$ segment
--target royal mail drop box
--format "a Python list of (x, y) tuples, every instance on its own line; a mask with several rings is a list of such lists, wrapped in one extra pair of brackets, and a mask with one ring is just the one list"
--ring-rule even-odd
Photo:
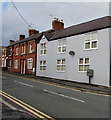
[(92, 77), (94, 76), (94, 70), (90, 69), (87, 69), (87, 76)]

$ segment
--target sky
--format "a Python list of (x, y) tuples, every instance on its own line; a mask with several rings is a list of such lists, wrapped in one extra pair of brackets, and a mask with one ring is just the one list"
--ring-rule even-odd
[[(33, 29), (36, 29), (40, 31), (40, 32), (51, 29), (52, 27), (52, 22), (54, 17), (58, 17), (59, 19), (63, 19), (65, 28), (68, 27), (88, 21), (98, 18), (103, 17), (109, 15), (109, 2), (14, 2), (15, 5), (24, 18), (27, 22), (29, 24), (30, 24)], [(5, 46), (9, 45), (9, 40), (15, 40), (15, 41), (19, 39), (19, 35), (22, 34), (26, 35), (27, 38), (28, 36), (28, 26), (23, 20), (18, 13), (14, 7), (11, 2), (7, 2), (5, 1), (3, 2), (2, 3), (2, 13), (0, 13), (2, 17), (2, 22), (0, 19), (0, 22), (2, 26), (2, 32), (0, 32), (0, 37), (2, 40), (2, 45)], [(1, 10), (1, 6), (0, 8)]]

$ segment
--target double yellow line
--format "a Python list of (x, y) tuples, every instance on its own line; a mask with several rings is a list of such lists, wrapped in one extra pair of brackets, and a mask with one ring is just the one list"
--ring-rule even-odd
[(38, 110), (31, 106), (16, 98), (10, 95), (5, 92), (4, 93), (1, 89), (0, 92), (0, 94), (6, 98), (10, 100), (18, 105), (28, 111), (36, 117), (41, 119), (44, 120), (54, 120), (54, 118), (53, 118)]

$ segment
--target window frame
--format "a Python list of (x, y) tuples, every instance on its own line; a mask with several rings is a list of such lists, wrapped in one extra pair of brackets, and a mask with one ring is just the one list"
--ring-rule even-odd
[(16, 55), (18, 55), (18, 47), (16, 47), (15, 54)]
[(29, 44), (29, 53), (33, 53), (33, 49), (32, 44)]
[(12, 48), (9, 48), (9, 55), (7, 56), (12, 56)]
[[(57, 59), (56, 61), (56, 71), (59, 72), (66, 72), (66, 59), (62, 58), (64, 59)], [(65, 70), (61, 70), (62, 66), (65, 66)], [(62, 64), (63, 60), (65, 60), (65, 64)], [(57, 69), (58, 66), (60, 66), (60, 70)], [(60, 60), (60, 64), (57, 63), (58, 61), (59, 60)]]
[(17, 69), (18, 69), (18, 59), (14, 60), (14, 68)]
[[(46, 60), (40, 60), (39, 62), (39, 71), (43, 72), (46, 71), (46, 64)], [(41, 65), (40, 62), (42, 62), (42, 63)], [(45, 64), (42, 64), (44, 63), (45, 61)], [(42, 66), (42, 70), (41, 68)], [(45, 66), (45, 70), (44, 68)]]
[[(81, 72), (86, 73), (87, 71), (88, 70), (84, 71), (84, 66), (89, 65), (89, 69), (90, 67), (90, 59), (91, 58), (87, 57), (82, 58), (82, 57), (78, 59), (78, 72)], [(79, 68), (80, 65), (83, 65), (83, 71), (80, 71)], [(85, 64), (85, 59), (89, 58), (87, 59), (89, 59), (89, 63)], [(83, 64), (81, 64), (79, 63), (80, 59), (83, 59)]]
[[(84, 50), (94, 50), (98, 49), (98, 41), (97, 36), (98, 32), (96, 31), (97, 32), (86, 33), (84, 37)], [(93, 42), (97, 42), (97, 47), (93, 48), (92, 45)], [(90, 47), (88, 48), (86, 48), (86, 43), (90, 43)], [(96, 34), (96, 39), (93, 39), (93, 34)], [(90, 36), (88, 42), (86, 39), (87, 36)]]
[[(33, 58), (28, 58), (27, 61), (27, 69), (33, 69)], [(32, 66), (30, 67), (29, 68), (29, 63), (31, 59)]]
[(22, 45), (21, 50), (21, 54), (25, 54), (26, 53), (26, 49), (25, 45)]
[[(40, 56), (45, 56), (46, 55), (47, 51), (47, 43), (41, 43), (40, 44)], [(44, 47), (42, 49), (41, 46), (42, 44)], [(41, 51), (43, 51), (43, 54), (41, 54)], [(45, 44), (45, 46), (43, 45)], [(46, 50), (46, 53), (45, 52)], [(44, 55), (44, 53), (45, 53), (45, 54)]]
[[(67, 45), (66, 45), (66, 39), (63, 39), (63, 40), (58, 40), (58, 46), (57, 46), (57, 54), (62, 54), (62, 53), (66, 53), (67, 50), (65, 50), (65, 52), (63, 52), (63, 49), (65, 47), (65, 49), (66, 49)], [(63, 44), (65, 40), (65, 44)], [(59, 48), (60, 48), (60, 52), (59, 52)], [(59, 44), (61, 44), (59, 45)], [(61, 42), (61, 43), (60, 43)]]

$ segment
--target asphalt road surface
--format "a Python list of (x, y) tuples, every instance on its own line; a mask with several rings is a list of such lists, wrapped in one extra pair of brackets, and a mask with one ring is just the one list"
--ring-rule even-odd
[[(5, 95), (10, 95), (16, 98), (24, 103), (25, 103), (31, 107), (33, 107), (33, 110), (36, 109), (36, 112), (41, 111), (43, 115), (43, 113), (49, 117), (57, 119), (58, 118), (109, 118), (109, 96), (99, 95), (95, 94), (87, 93), (82, 92), (71, 89), (67, 89), (67, 87), (63, 87), (52, 85), (54, 84), (49, 84), (44, 82), (36, 81), (33, 79), (29, 79), (21, 77), (14, 76), (7, 74), (3, 74), (2, 79), (3, 77), (2, 84), (2, 91), (4, 91), (5, 92), (3, 98), (3, 99), (11, 101), (10, 103), (13, 104), (13, 100), (12, 102), (10, 97), (11, 96), (6, 97)], [(21, 107), (19, 108), (20, 110), (22, 106), (18, 105), (15, 107)], [(30, 112), (32, 109), (28, 111)]]

